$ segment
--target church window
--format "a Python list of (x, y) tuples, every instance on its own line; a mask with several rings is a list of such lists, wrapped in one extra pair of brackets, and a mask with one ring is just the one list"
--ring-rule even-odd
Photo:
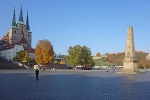
[(23, 26), (22, 27), (23, 29)]

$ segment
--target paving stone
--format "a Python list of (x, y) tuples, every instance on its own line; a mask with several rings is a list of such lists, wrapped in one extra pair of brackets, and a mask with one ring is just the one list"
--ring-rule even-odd
[(149, 100), (150, 96), (150, 80), (149, 75), (150, 77), (150, 71), (145, 72), (145, 73), (134, 75), (129, 75), (115, 74), (111, 72), (111, 71), (107, 73), (106, 71), (85, 71), (79, 70), (75, 71), (65, 70), (57, 70), (53, 71), (49, 70), (43, 71), (40, 70), (39, 80), (35, 80), (34, 70), (30, 69), (32, 70), (0, 70), (0, 100)]

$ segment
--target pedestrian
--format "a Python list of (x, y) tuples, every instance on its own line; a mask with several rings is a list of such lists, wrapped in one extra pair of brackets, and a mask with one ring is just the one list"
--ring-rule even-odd
[(36, 80), (38, 80), (39, 70), (37, 69), (35, 70)]
[(113, 74), (115, 72), (115, 68), (113, 68)]
[(108, 66), (106, 69), (107, 73), (108, 71)]

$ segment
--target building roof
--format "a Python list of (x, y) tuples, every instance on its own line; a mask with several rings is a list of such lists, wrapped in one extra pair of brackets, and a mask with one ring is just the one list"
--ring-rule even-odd
[(27, 44), (27, 42), (25, 38), (23, 37), (25, 36), (23, 36), (18, 43), (25, 44)]
[(3, 46), (0, 50), (4, 50), (14, 48), (15, 44), (8, 44), (10, 45)]
[(27, 15), (26, 24), (26, 28), (29, 32), (30, 30), (29, 22), (28, 15), (28, 11), (27, 9)]
[(2, 47), (0, 50), (5, 50), (9, 49), (14, 48), (15, 45), (19, 45), (24, 47), (24, 50), (28, 52), (29, 53), (34, 53), (35, 49), (31, 48), (26, 48), (22, 45), (18, 43), (16, 44), (10, 44), (3, 46)]
[(5, 43), (9, 44), (9, 31), (0, 41), (1, 42), (3, 42), (5, 39)]
[(14, 11), (13, 16), (12, 23), (11, 27), (12, 25), (12, 28), (16, 28), (16, 23), (15, 10), (15, 5), (14, 7)]
[(34, 53), (35, 49), (31, 48), (24, 48), (24, 50), (25, 50), (29, 53)]
[(22, 3), (21, 5), (19, 18), (19, 22), (22, 22), (24, 25), (23, 21), (24, 23), (23, 18), (22, 7)]

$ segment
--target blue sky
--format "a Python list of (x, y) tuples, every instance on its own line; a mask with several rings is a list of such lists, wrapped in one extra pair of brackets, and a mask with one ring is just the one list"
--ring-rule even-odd
[[(92, 52), (92, 55), (96, 55), (97, 52), (100, 52), (101, 54), (110, 53), (124, 52), (125, 50), (127, 32), (128, 26), (133, 26), (134, 30), (135, 47), (137, 51), (141, 51), (150, 52), (150, 0), (22, 0), (24, 23), (26, 20), (27, 9), (28, 7), (30, 28), (32, 32), (32, 47), (35, 48), (39, 40), (43, 39), (47, 39), (51, 42), (54, 47), (54, 51), (58, 54), (62, 54), (66, 55), (68, 50), (69, 46), (81, 45), (82, 46), (84, 45), (90, 48)], [(0, 37), (2, 38), (8, 31), (11, 25), (12, 19), (13, 14), (14, 0), (0, 0)], [(16, 20), (19, 21), (19, 16), (21, 0), (15, 0), (16, 12)]]

